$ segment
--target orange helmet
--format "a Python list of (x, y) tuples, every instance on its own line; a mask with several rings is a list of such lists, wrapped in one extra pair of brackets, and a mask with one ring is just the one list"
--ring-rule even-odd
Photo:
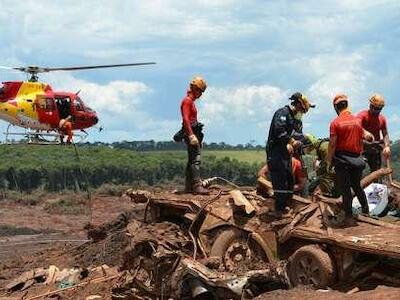
[(348, 103), (348, 99), (347, 95), (343, 94), (339, 94), (335, 96), (333, 100), (333, 106), (335, 106), (341, 102), (343, 101), (347, 101)]
[(191, 86), (195, 86), (203, 92), (206, 90), (207, 86), (207, 84), (205, 80), (200, 76), (194, 76), (190, 83)]
[(375, 94), (371, 96), (369, 100), (369, 103), (374, 106), (379, 108), (383, 108), (385, 104), (385, 101), (382, 95), (376, 94)]

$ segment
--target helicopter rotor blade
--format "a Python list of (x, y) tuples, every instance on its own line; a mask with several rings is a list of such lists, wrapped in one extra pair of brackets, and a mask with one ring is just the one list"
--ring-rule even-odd
[(46, 68), (42, 68), (43, 72), (58, 71), (69, 71), (82, 70), (91, 69), (110, 68), (122, 67), (135, 66), (150, 65), (157, 64), (154, 62), (146, 62), (142, 63), (136, 63), (120, 64), (102, 65), (84, 66), (70, 67), (66, 67)]
[(1, 69), (17, 70), (23, 72), (30, 74), (34, 74), (43, 73), (54, 71), (72, 71), (92, 69), (109, 68), (123, 67), (134, 66), (150, 65), (157, 64), (154, 62), (145, 62), (141, 63), (134, 63), (122, 64), (100, 65), (86, 66), (64, 67), (41, 67), (37, 66), (17, 67), (12, 67), (0, 66)]

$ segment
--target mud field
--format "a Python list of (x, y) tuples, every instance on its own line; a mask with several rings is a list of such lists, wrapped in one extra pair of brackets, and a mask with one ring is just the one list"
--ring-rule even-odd
[[(192, 235), (186, 232), (198, 232), (194, 238), (201, 240), (201, 226), (195, 228), (201, 212), (205, 211), (212, 216), (217, 216), (227, 197), (216, 191), (210, 196), (181, 195), (168, 192), (158, 194), (133, 191), (135, 203), (127, 196), (119, 197), (93, 196), (91, 203), (91, 213), (83, 206), (81, 213), (67, 214), (46, 209), (53, 199), (43, 199), (38, 205), (28, 206), (5, 201), (0, 202), (0, 299), (159, 299), (178, 298), (178, 290), (183, 299), (211, 299), (217, 295), (224, 295), (225, 299), (326, 299), (400, 299), (400, 281), (394, 272), (392, 276), (380, 275), (383, 270), (388, 271), (391, 263), (379, 262), (354, 279), (334, 284), (329, 288), (315, 290), (309, 287), (300, 286), (292, 288), (287, 283), (287, 275), (283, 270), (287, 261), (266, 264), (258, 258), (240, 263), (240, 259), (248, 254), (241, 244), (235, 244), (224, 253), (233, 253), (231, 257), (208, 255), (209, 242), (205, 240), (195, 248)], [(244, 278), (248, 281), (245, 286), (253, 285), (253, 294), (230, 295), (225, 283), (230, 280), (232, 286)], [(187, 210), (183, 221), (175, 219), (180, 214), (177, 210), (191, 206), (196, 215)], [(365, 234), (369, 227), (363, 223), (354, 228)], [(254, 203), (258, 199), (251, 193), (243, 194)], [(199, 279), (208, 281), (209, 285), (196, 284)], [(207, 211), (207, 205), (214, 201), (215, 205)], [(158, 211), (149, 202), (149, 198), (153, 199)], [(239, 262), (232, 267), (230, 258)], [(249, 270), (262, 270), (256, 274)], [(186, 225), (185, 220), (194, 220)], [(173, 218), (166, 219), (165, 213)], [(219, 238), (214, 236), (210, 243)], [(155, 223), (155, 215), (160, 219)], [(343, 232), (351, 229), (339, 229)], [(157, 276), (162, 278), (157, 282)]]

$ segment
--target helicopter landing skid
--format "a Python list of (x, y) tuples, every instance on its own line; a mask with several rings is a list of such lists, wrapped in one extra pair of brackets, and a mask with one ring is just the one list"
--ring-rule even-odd
[[(9, 136), (26, 137), (26, 143), (29, 144), (52, 145), (57, 145), (62, 144), (60, 138), (60, 134), (56, 132), (46, 132), (26, 130), (25, 132), (10, 132), (9, 129), (10, 125), (9, 125), (6, 132), (4, 132), (5, 136), (5, 144), (17, 144), (15, 143), (21, 144), (20, 140), (17, 142), (10, 140)], [(74, 134), (74, 138), (79, 139), (75, 143), (83, 142), (87, 137), (89, 133), (83, 132), (85, 134)]]

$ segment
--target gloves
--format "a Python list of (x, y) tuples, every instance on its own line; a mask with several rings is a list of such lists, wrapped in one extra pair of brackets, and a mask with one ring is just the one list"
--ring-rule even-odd
[(289, 155), (293, 155), (294, 151), (294, 149), (292, 145), (291, 144), (287, 144), (286, 148), (287, 146), (287, 150), (289, 154)]
[(199, 142), (197, 138), (194, 134), (193, 134), (189, 136), (189, 141), (190, 145), (194, 146), (198, 146), (199, 144)]
[(390, 157), (391, 153), (390, 147), (389, 146), (385, 146), (387, 147), (384, 147), (382, 153), (385, 159), (388, 159)]
[(374, 141), (374, 137), (370, 132), (366, 131), (365, 134), (365, 140), (370, 141), (368, 142), (372, 142)]
[(300, 141), (296, 140), (292, 143), (292, 145), (295, 149), (299, 148), (304, 144)]

